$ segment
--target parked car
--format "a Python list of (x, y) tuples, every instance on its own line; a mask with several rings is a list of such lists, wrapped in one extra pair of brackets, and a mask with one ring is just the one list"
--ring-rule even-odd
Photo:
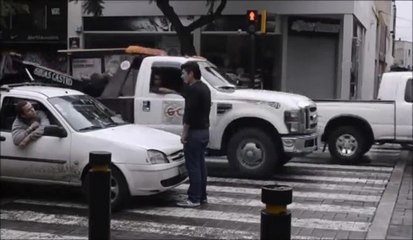
[(353, 163), (358, 161), (371, 147), (374, 143), (399, 143), (407, 146), (413, 143), (413, 87), (412, 72), (389, 72), (383, 74), (377, 100), (367, 101), (352, 101), (332, 100), (316, 101), (319, 115), (319, 132), (322, 140), (328, 148), (333, 158), (340, 162), (347, 163)]
[[(180, 142), (180, 137), (174, 134), (151, 128), (125, 122), (97, 100), (76, 90), (61, 88), (41, 86), (32, 86), (35, 84), (16, 84), (1, 87), (0, 140), (1, 180), (31, 183), (47, 183), (88, 187), (89, 152), (102, 150), (111, 152), (112, 159), (111, 200), (113, 210), (119, 209), (129, 196), (146, 195), (156, 194), (172, 188), (184, 182), (187, 178), (184, 162), (183, 146)], [(22, 149), (14, 145), (11, 132), (12, 124), (16, 116), (15, 105), (20, 100), (30, 101), (35, 108), (46, 113), (52, 125), (59, 129), (58, 134), (50, 134), (46, 134)]]

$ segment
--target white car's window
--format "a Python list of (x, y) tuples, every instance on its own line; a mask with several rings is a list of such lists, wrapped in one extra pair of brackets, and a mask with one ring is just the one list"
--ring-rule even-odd
[(86, 131), (100, 129), (109, 127), (113, 127), (118, 125), (126, 123), (112, 111), (106, 107), (101, 103), (95, 99), (89, 96), (85, 95), (71, 95), (69, 96), (65, 96), (49, 98), (49, 101), (73, 128), (77, 131)]
[(55, 125), (61, 126), (61, 125), (58, 121), (43, 104), (37, 101), (29, 99), (23, 98), (10, 97), (6, 97), (3, 101), (3, 103), (1, 107), (0, 116), (0, 130), (3, 131), (7, 132), (11, 132), (12, 126), (13, 123), (17, 115), (16, 110), (16, 106), (19, 101), (27, 101), (31, 103), (37, 112), (38, 110), (43, 111), (47, 116), (49, 120), (50, 124)]
[(408, 102), (412, 103), (413, 101), (413, 79), (409, 79), (406, 84), (405, 95), (405, 101)]

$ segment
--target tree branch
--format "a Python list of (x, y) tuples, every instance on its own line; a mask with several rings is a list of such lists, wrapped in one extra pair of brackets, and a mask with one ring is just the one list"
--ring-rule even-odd
[(157, 7), (161, 10), (165, 17), (170, 21), (176, 32), (182, 32), (185, 30), (178, 16), (171, 5), (170, 6), (169, 0), (156, 0)]
[(191, 32), (196, 29), (201, 27), (209, 23), (210, 23), (219, 17), (221, 14), (226, 5), (227, 1), (228, 0), (221, 0), (221, 2), (216, 11), (211, 14), (203, 16), (202, 16), (198, 19), (186, 27), (189, 32)]

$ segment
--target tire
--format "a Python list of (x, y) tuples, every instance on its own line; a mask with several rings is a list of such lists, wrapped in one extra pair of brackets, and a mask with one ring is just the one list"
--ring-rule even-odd
[(328, 147), (333, 159), (340, 163), (345, 164), (352, 164), (357, 162), (361, 160), (363, 155), (364, 155), (365, 151), (369, 149), (367, 145), (366, 140), (363, 136), (362, 132), (356, 128), (351, 126), (339, 126), (338, 128), (334, 129), (331, 133), (328, 138)]
[[(123, 175), (117, 168), (112, 166), (111, 169), (111, 188), (110, 192), (111, 196), (111, 210), (114, 212), (120, 210), (124, 205), (129, 198), (129, 193), (128, 186), (125, 179)], [(89, 184), (89, 175), (87, 172), (82, 183), (82, 188), (86, 198), (87, 203), (89, 200), (88, 194), (89, 194), (88, 188)]]
[(281, 167), (288, 163), (293, 157), (288, 155), (284, 154), (282, 158), (281, 157), (277, 163), (277, 167)]
[(269, 178), (273, 173), (278, 161), (278, 143), (276, 142), (262, 130), (257, 128), (247, 128), (239, 131), (232, 135), (227, 146), (227, 154), (230, 166), (244, 176), (254, 178)]

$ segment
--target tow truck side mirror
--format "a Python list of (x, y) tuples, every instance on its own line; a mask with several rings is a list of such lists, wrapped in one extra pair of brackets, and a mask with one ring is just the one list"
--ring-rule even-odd
[(62, 138), (67, 137), (67, 133), (65, 129), (63, 127), (55, 125), (51, 125), (49, 126), (45, 126), (44, 131), (44, 135), (47, 136), (52, 136)]

